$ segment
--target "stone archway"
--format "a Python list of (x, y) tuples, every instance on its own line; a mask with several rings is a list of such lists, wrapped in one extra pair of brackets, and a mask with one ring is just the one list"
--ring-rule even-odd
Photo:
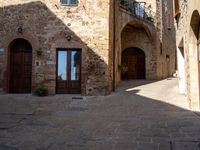
[(140, 49), (135, 47), (131, 47), (124, 50), (123, 49), (122, 56), (122, 63), (125, 67), (125, 70), (120, 73), (122, 73), (121, 76), (122, 79), (145, 79), (145, 53)]
[(30, 93), (31, 91), (32, 72), (32, 47), (30, 43), (26, 40), (21, 38), (18, 38), (11, 42), (9, 48), (9, 83), (8, 85), (9, 93)]
[(187, 56), (188, 58), (187, 65), (188, 69), (186, 73), (187, 73), (187, 80), (188, 96), (191, 101), (190, 103), (192, 108), (198, 108), (198, 110), (200, 106), (199, 103), (199, 99), (200, 95), (199, 91), (200, 83), (200, 50), (199, 41), (200, 35), (199, 37), (200, 31), (200, 16), (198, 11), (196, 10), (194, 11), (193, 12), (191, 16), (190, 25), (190, 27), (188, 41), (188, 52)]
[(140, 77), (136, 75), (134, 76), (136, 77), (125, 77), (121, 74), (120, 73), (121, 78), (120, 79), (130, 78), (131, 79), (155, 79), (156, 77), (156, 69), (155, 64), (156, 52), (155, 54), (156, 49), (154, 48), (154, 44), (152, 40), (153, 39), (149, 37), (146, 31), (143, 26), (139, 25), (140, 24), (135, 25), (131, 24), (127, 24), (121, 33), (121, 52), (119, 53), (119, 57), (120, 63), (118, 64), (122, 64), (123, 63), (122, 56), (125, 50), (130, 48), (131, 49), (134, 51), (142, 51), (137, 53), (142, 54), (143, 54), (144, 57), (140, 61), (144, 62), (143, 66), (146, 66), (141, 69), (143, 73), (142, 75), (140, 72)]

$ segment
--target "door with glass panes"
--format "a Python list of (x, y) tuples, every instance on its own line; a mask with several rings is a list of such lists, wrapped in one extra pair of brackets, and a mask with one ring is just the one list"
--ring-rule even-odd
[(56, 74), (57, 72), (56, 81), (56, 93), (59, 94), (77, 94), (81, 93), (81, 49), (58, 49), (57, 52), (57, 69)]

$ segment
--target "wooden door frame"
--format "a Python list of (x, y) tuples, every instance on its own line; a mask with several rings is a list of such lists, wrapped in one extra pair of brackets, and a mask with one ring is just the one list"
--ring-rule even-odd
[(7, 58), (7, 68), (6, 66), (7, 72), (6, 70), (7, 74), (6, 72), (7, 76), (6, 85), (6, 92), (9, 93), (10, 93), (11, 89), (10, 91), (10, 82), (11, 76), (10, 78), (11, 74), (10, 71), (11, 73), (11, 46), (12, 46), (14, 41), (12, 41), (9, 45), (8, 50), (8, 51), (7, 55), (8, 53)]
[(56, 88), (55, 90), (57, 95), (57, 87), (58, 71), (58, 51), (62, 51), (71, 52), (69, 53), (67, 53), (67, 66), (69, 61), (70, 63), (70, 67), (67, 67), (67, 80), (69, 76), (70, 78), (70, 80), (67, 81), (67, 85), (69, 88), (69, 82), (71, 81), (71, 73), (70, 75), (71, 71), (71, 54), (70, 56), (72, 50), (80, 51), (81, 55), (80, 62), (80, 80), (79, 78), (80, 82), (80, 95), (82, 92), (81, 93), (82, 89), (82, 83), (81, 85), (82, 81), (82, 48), (56, 48), (56, 84), (55, 88)]
[(11, 92), (11, 87), (10, 89), (11, 84), (10, 86), (11, 81), (10, 83), (11, 77), (11, 48), (13, 44), (18, 40), (16, 39), (21, 39), (19, 38), (12, 40), (9, 45), (8, 48), (7, 64), (6, 70), (7, 68), (7, 74), (6, 72), (7, 76), (6, 87), (6, 92), (9, 93)]
[[(58, 78), (58, 52), (61, 51), (66, 51), (67, 53), (67, 49), (65, 48), (56, 48), (56, 87), (55, 85), (56, 90), (55, 88), (56, 94), (58, 94), (57, 89), (57, 88), (58, 82), (57, 84)], [(67, 66), (68, 64), (68, 52), (67, 54)], [(68, 67), (67, 69), (67, 78), (68, 76)], [(68, 87), (68, 83), (67, 81), (67, 85)]]

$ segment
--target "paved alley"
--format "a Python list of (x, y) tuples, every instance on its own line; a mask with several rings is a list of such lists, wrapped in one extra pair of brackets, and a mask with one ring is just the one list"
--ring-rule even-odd
[(0, 150), (200, 150), (200, 118), (199, 114), (189, 110), (185, 96), (178, 94), (177, 79), (173, 78), (158, 81), (141, 80), (135, 81), (123, 81), (117, 91), (108, 96), (92, 97), (82, 97), (78, 95), (59, 95), (44, 97), (36, 97), (29, 94), (22, 95), (10, 94), (0, 95)]

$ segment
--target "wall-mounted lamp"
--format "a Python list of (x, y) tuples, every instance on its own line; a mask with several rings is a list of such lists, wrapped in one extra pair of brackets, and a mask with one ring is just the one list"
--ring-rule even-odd
[(71, 35), (66, 35), (66, 37), (67, 41), (71, 41), (72, 37)]
[(18, 33), (22, 33), (23, 31), (22, 27), (19, 27), (17, 30)]

